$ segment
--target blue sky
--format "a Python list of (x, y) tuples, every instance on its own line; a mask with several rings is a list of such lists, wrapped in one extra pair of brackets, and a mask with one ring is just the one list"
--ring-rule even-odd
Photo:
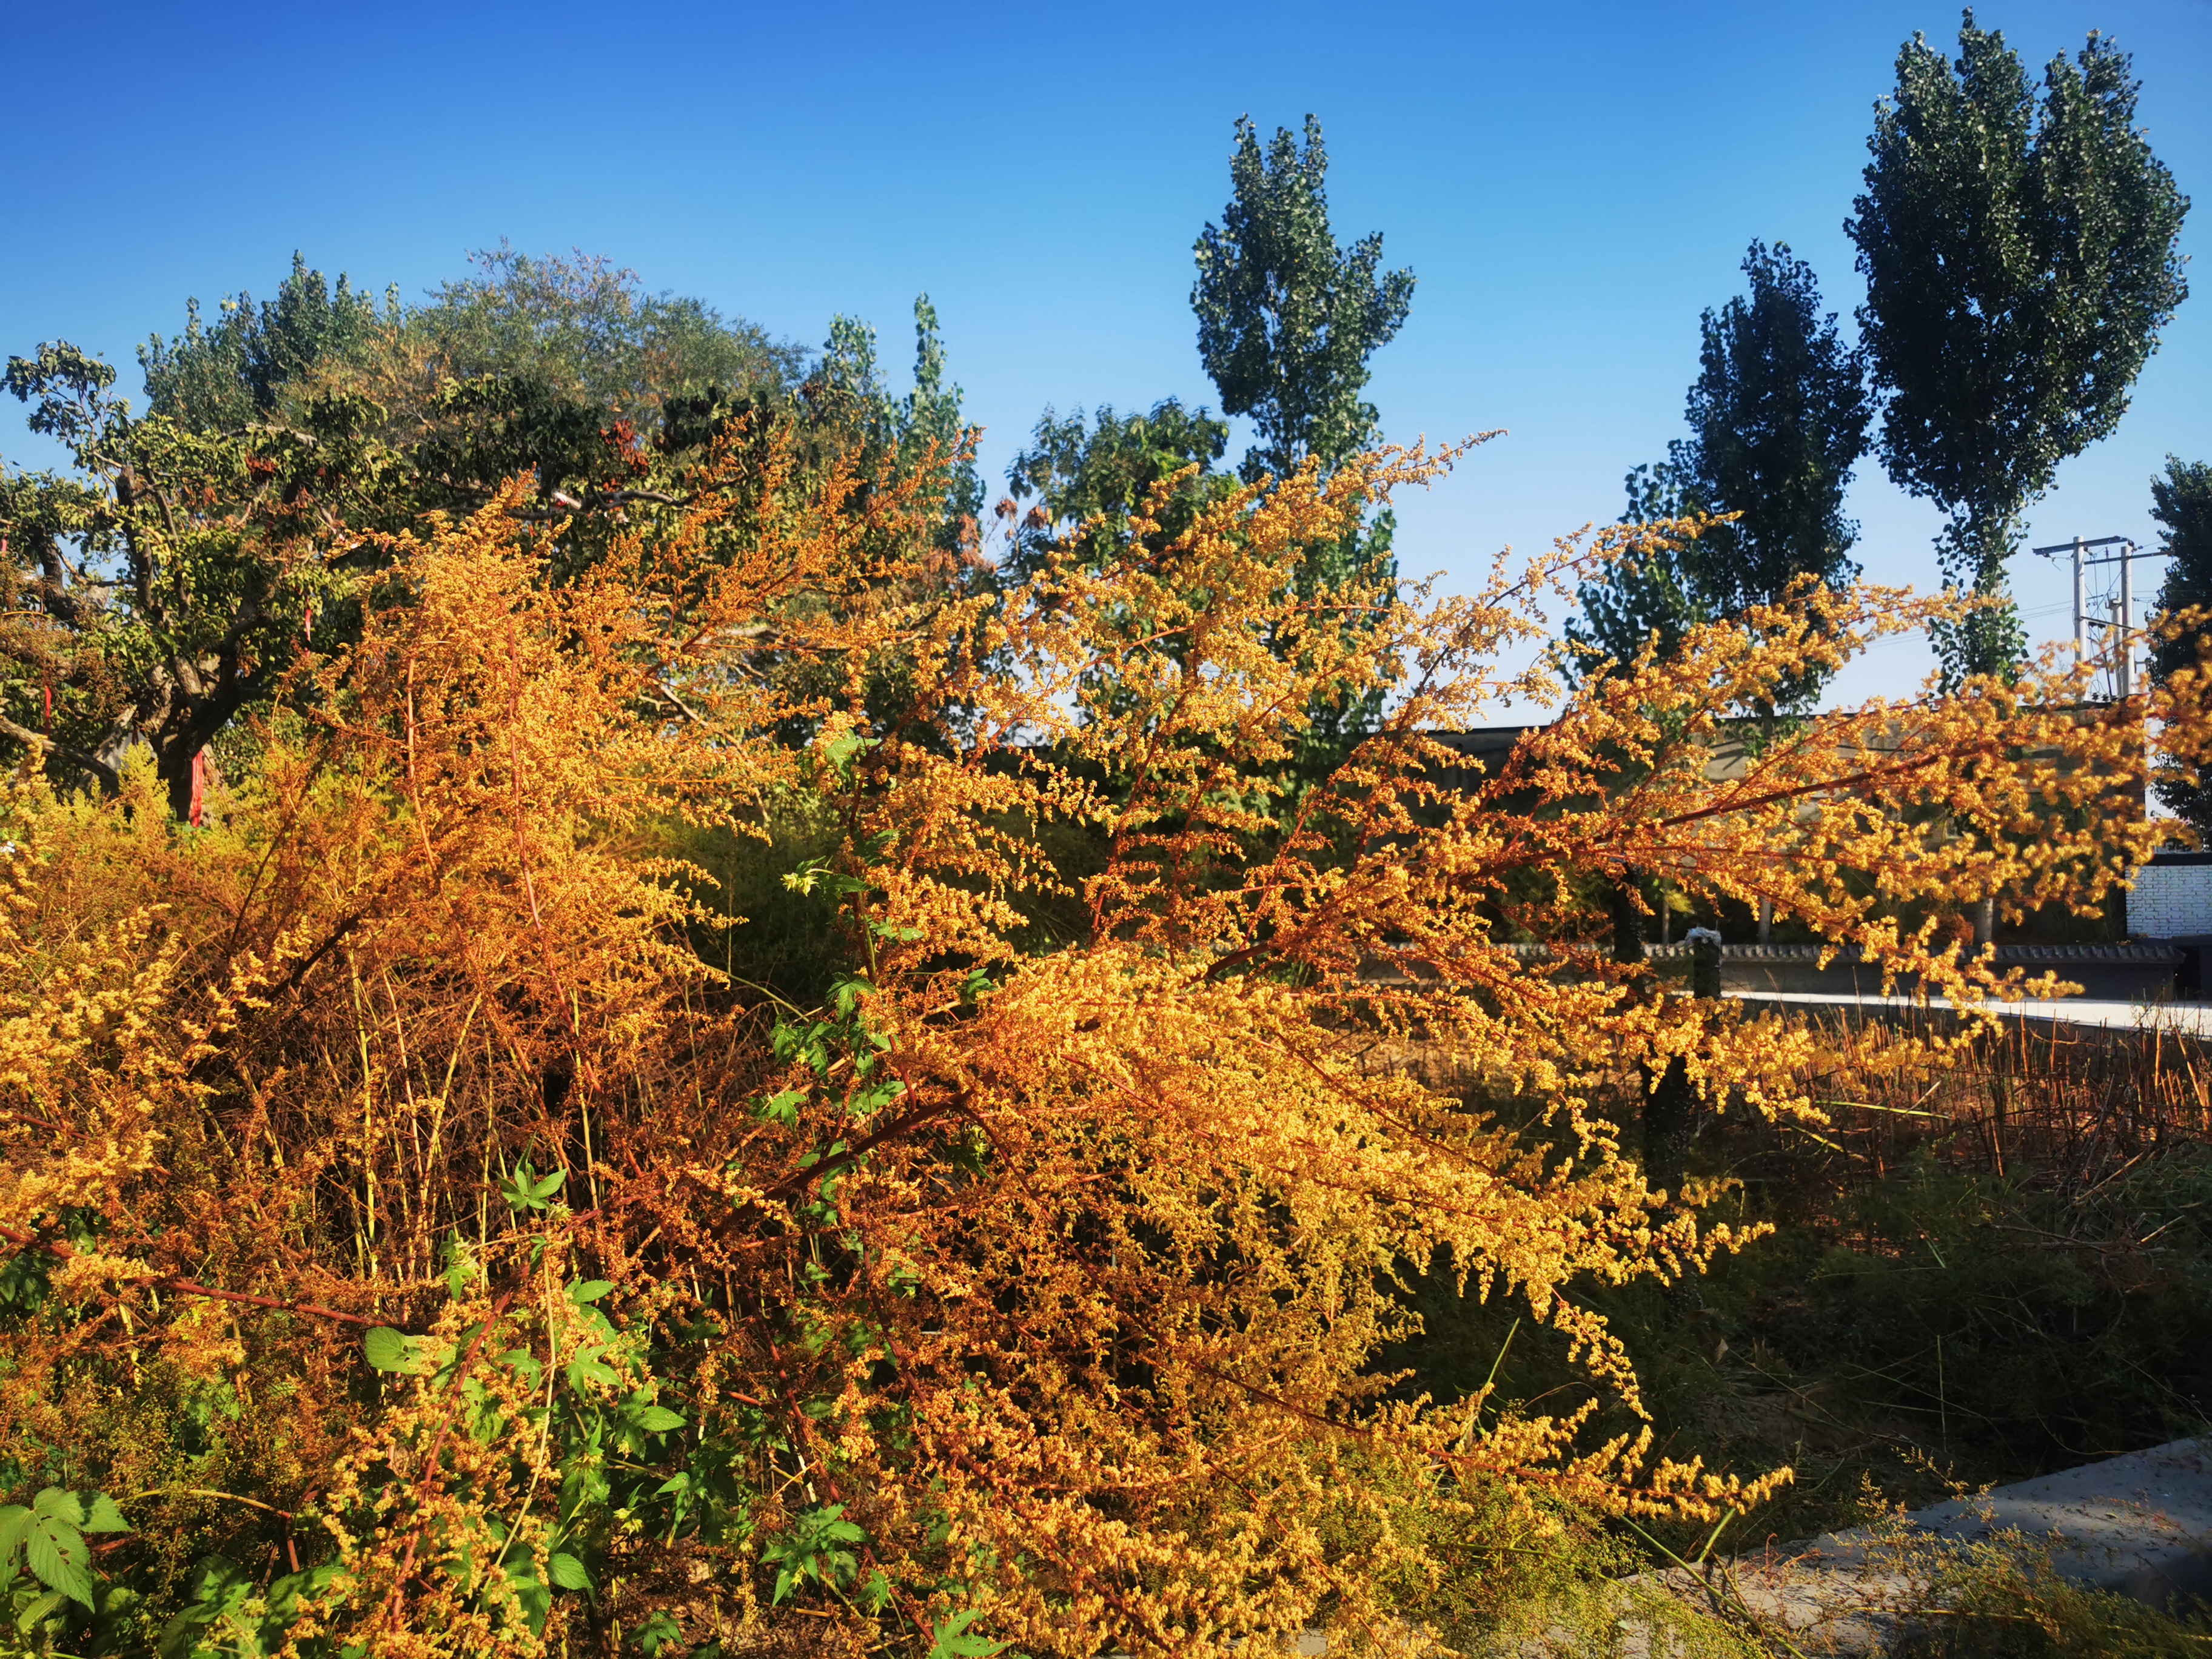
[[(420, 292), (503, 236), (526, 250), (586, 249), (811, 344), (837, 311), (871, 318), (902, 369), (915, 293), (933, 295), (994, 483), (1043, 407), (1209, 400), (1188, 305), (1193, 239), (1224, 202), (1232, 119), (1247, 112), (1267, 130), (1318, 113), (1329, 141), (1331, 210), (1340, 240), (1382, 229), (1388, 258), (1419, 276), (1409, 324), (1376, 361), (1371, 392), (1393, 440), (1510, 428), (1437, 490), (1401, 503), (1401, 567), (1473, 579), (1502, 544), (1528, 547), (1620, 510), (1620, 476), (1677, 436), (1703, 309), (1729, 297), (1752, 237), (1791, 243), (1845, 314), (1860, 297), (1844, 222), (1899, 44), (1917, 29), (1948, 44), (1956, 9), (1908, 4), (1376, 9), (1339, 5), (1041, 7), (105, 7), (6, 0), (10, 100), (0, 129), (9, 233), (0, 265), (0, 350), (63, 337), (108, 355), (136, 387), (135, 342), (180, 324), (185, 295), (274, 289), (294, 250), (372, 289)], [(1979, 9), (2035, 66), (2100, 27), (2134, 54), (2152, 144), (2198, 202), (2184, 247), (2204, 245), (2212, 199), (2212, 6), (2203, 0), (2069, 0)], [(2150, 532), (2148, 480), (2168, 453), (2212, 458), (2212, 272), (2202, 270), (2117, 436), (2068, 465), (2033, 521), (2033, 539)], [(1869, 577), (1928, 584), (1934, 512), (1894, 490), (1869, 459), (1852, 495)], [(2014, 577), (2038, 638), (2065, 632), (2065, 576), (2023, 558)], [(1900, 643), (1853, 671), (1844, 693), (1902, 691), (1931, 659)], [(42, 465), (51, 453), (0, 415), (0, 456)]]

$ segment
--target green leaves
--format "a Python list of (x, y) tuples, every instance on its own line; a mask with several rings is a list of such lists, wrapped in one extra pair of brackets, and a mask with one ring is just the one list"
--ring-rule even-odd
[(292, 1647), (291, 1631), (301, 1613), (301, 1598), (322, 1598), (344, 1574), (338, 1562), (327, 1562), (274, 1580), (257, 1596), (257, 1576), (219, 1554), (203, 1559), (191, 1579), (192, 1601), (168, 1621), (155, 1644), (161, 1659), (270, 1659), (279, 1653), (294, 1652), (322, 1659), (363, 1659), (362, 1650), (313, 1640)]
[(1230, 426), (1203, 408), (1189, 411), (1171, 397), (1155, 404), (1148, 413), (1120, 414), (1105, 405), (1090, 419), (1079, 410), (1062, 419), (1048, 410), (1007, 473), (1009, 488), (1036, 502), (1031, 511), (1013, 522), (1002, 567), (1021, 580), (1040, 574), (1059, 556), (1072, 551), (1081, 568), (1100, 570), (1121, 554), (1138, 514), (1157, 527), (1145, 535), (1146, 549), (1158, 557), (1175, 537), (1185, 532), (1206, 501), (1218, 498), (1234, 482), (1211, 470), (1225, 451)]
[(564, 1366), (565, 1377), (570, 1390), (579, 1394), (587, 1393), (596, 1386), (612, 1387), (620, 1381), (618, 1374), (605, 1363), (606, 1347), (597, 1344), (585, 1344), (575, 1350)]
[(665, 1608), (656, 1608), (637, 1628), (634, 1639), (650, 1659), (656, 1659), (661, 1650), (678, 1642), (681, 1637), (681, 1626), (672, 1613)]
[(808, 1582), (834, 1589), (850, 1583), (857, 1573), (856, 1558), (846, 1546), (862, 1542), (866, 1534), (859, 1526), (843, 1519), (843, 1504), (834, 1504), (803, 1511), (791, 1532), (766, 1540), (761, 1551), (763, 1563), (779, 1567), (772, 1600), (778, 1605), (787, 1600), (797, 1588)]
[[(1662, 538), (1607, 566), (1578, 592), (1585, 618), (1565, 629), (1575, 647), (1611, 658), (1620, 675), (1638, 659), (1655, 629), (1661, 659), (1678, 657), (1687, 629), (1717, 619), (1741, 620), (1750, 608), (1784, 603), (1800, 576), (1839, 588), (1857, 574), (1847, 556), (1857, 528), (1843, 515), (1844, 494), (1864, 448), (1871, 409), (1864, 389), (1862, 355), (1844, 346), (1832, 313), (1824, 313), (1815, 272), (1785, 246), (1752, 242), (1741, 265), (1749, 292), (1702, 316), (1701, 374), (1690, 388), (1685, 410), (1692, 436), (1670, 441), (1668, 461), (1636, 468), (1627, 476), (1627, 525), (1706, 514), (1729, 514), (1693, 538)], [(1811, 702), (1821, 687), (1818, 675), (1786, 680), (1760, 706), (1761, 714)]]
[(785, 1127), (796, 1127), (799, 1109), (808, 1097), (806, 1091), (800, 1090), (786, 1090), (768, 1097), (754, 1108), (754, 1115), (760, 1121), (775, 1123)]
[(450, 1298), (458, 1301), (481, 1273), (473, 1254), (457, 1232), (449, 1237), (447, 1247), (447, 1262), (446, 1282)]
[(52, 1487), (42, 1490), (30, 1504), (0, 1507), (0, 1582), (10, 1582), (18, 1575), (20, 1561), (50, 1591), (78, 1601), (89, 1610), (94, 1607), (90, 1553), (84, 1533), (128, 1532), (131, 1527), (112, 1499), (104, 1493), (72, 1492)]
[(1008, 1644), (968, 1633), (968, 1627), (979, 1614), (976, 1609), (963, 1609), (940, 1623), (933, 1632), (933, 1644), (927, 1659), (987, 1659), (1007, 1648)]
[(549, 1575), (555, 1586), (566, 1590), (590, 1592), (595, 1589), (590, 1575), (579, 1558), (567, 1553), (555, 1552), (550, 1557), (548, 1562)]
[(429, 1368), (422, 1346), (422, 1339), (412, 1337), (391, 1328), (375, 1327), (366, 1333), (362, 1340), (363, 1354), (369, 1364), (377, 1370), (405, 1374), (426, 1374)]
[(544, 1212), (550, 1208), (550, 1200), (561, 1190), (567, 1178), (566, 1170), (555, 1170), (541, 1178), (537, 1176), (527, 1156), (519, 1159), (514, 1171), (501, 1183), (501, 1196), (510, 1207), (518, 1212)]
[[(819, 890), (839, 895), (866, 890), (866, 880), (836, 872), (827, 859), (810, 858), (782, 877), (783, 885), (789, 890), (810, 896)], [(835, 765), (842, 768), (862, 741), (848, 732), (823, 746)]]
[[(2187, 203), (2138, 130), (2130, 59), (2099, 35), (2071, 62), (2061, 55), (2046, 66), (2039, 106), (2025, 66), (1998, 32), (1978, 29), (1969, 13), (1960, 29), (1955, 63), (1917, 35), (1899, 51), (1895, 93), (1879, 106), (1864, 184), (1845, 228), (1857, 245), (1868, 300), (1858, 313), (1878, 386), (1888, 393), (1880, 447), (1892, 479), (1942, 507), (1950, 521), (1936, 542), (1948, 580), (1996, 596), (2028, 506), (2048, 489), (2060, 463), (2112, 431), (2127, 406), (2130, 388), (2186, 289), (2177, 240)], [(1950, 673), (2006, 671), (2026, 641), (2010, 603), (1938, 633)]]
[(1229, 415), (1250, 414), (1262, 437), (1241, 469), (1249, 482), (1267, 472), (1283, 477), (1310, 454), (1333, 467), (1372, 441), (1377, 412), (1361, 399), (1370, 355), (1392, 338), (1409, 311), (1415, 277), (1407, 269), (1380, 274), (1381, 234), (1370, 234), (1349, 249), (1339, 248), (1329, 226), (1324, 183), (1328, 162), (1318, 120), (1308, 116), (1303, 146), (1289, 130), (1280, 128), (1264, 152), (1250, 120), (1239, 118), (1231, 171), (1233, 194), (1218, 227), (1207, 224), (1194, 249), (1198, 276), (1191, 298), (1198, 319), (1200, 354)]

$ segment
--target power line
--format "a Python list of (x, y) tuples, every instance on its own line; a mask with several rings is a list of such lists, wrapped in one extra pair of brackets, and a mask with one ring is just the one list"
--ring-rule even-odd
[[(2093, 625), (2110, 630), (2119, 641), (2114, 687), (2120, 699), (2130, 696), (2133, 688), (2136, 641), (2140, 631), (2134, 623), (2133, 562), (2137, 557), (2168, 556), (2167, 550), (2160, 549), (2143, 555), (2132, 538), (2115, 535), (2094, 538), (2075, 538), (2073, 541), (2032, 549), (2036, 555), (2054, 559), (2060, 552), (2071, 555), (2073, 640), (2077, 667), (2086, 659), (2087, 629)], [(2088, 567), (2116, 563), (2119, 566), (2119, 592), (2112, 604), (2111, 620), (2088, 617), (2084, 572)], [(2115, 548), (2118, 551), (2100, 557), (2088, 556), (2093, 549)]]

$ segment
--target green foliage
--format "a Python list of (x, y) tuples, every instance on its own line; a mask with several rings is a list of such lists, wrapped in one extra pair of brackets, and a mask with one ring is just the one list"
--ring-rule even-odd
[[(599, 1307), (617, 1287), (598, 1279), (569, 1281), (559, 1287), (559, 1309), (524, 1314), (520, 1302), (495, 1327), (475, 1322), (415, 1337), (381, 1327), (365, 1334), (362, 1357), (386, 1376), (416, 1379), (435, 1397), (457, 1393), (468, 1432), (478, 1442), (507, 1449), (518, 1485), (543, 1479), (559, 1496), (550, 1532), (512, 1533), (495, 1513), (474, 1517), (460, 1533), (448, 1522), (441, 1548), (485, 1608), (508, 1604), (534, 1632), (544, 1631), (556, 1592), (596, 1596), (601, 1575), (595, 1566), (610, 1542), (639, 1531), (672, 1540), (682, 1529), (720, 1531), (741, 1498), (726, 1477), (731, 1446), (685, 1439), (689, 1419), (659, 1398), (673, 1382), (653, 1373), (656, 1359), (676, 1360), (676, 1352), (655, 1352), (647, 1328), (612, 1318)], [(320, 1614), (353, 1593), (341, 1559), (277, 1582), (260, 1595), (229, 1561), (208, 1561), (195, 1581), (194, 1602), (169, 1623), (161, 1648), (166, 1659), (213, 1659), (213, 1655), (272, 1655), (283, 1649), (291, 1626), (314, 1605)], [(538, 1177), (522, 1164), (507, 1182), (507, 1201), (523, 1213), (544, 1209), (564, 1172)], [(334, 1519), (362, 1519), (338, 1501)], [(488, 1382), (482, 1367), (505, 1375)], [(529, 1403), (515, 1413), (516, 1391)]]
[(365, 1649), (339, 1645), (325, 1638), (295, 1638), (293, 1630), (303, 1610), (301, 1604), (316, 1602), (337, 1589), (342, 1573), (335, 1562), (275, 1578), (264, 1589), (257, 1589), (255, 1576), (228, 1558), (217, 1555), (204, 1559), (188, 1583), (191, 1600), (162, 1626), (155, 1650), (161, 1659), (276, 1659), (278, 1655), (298, 1653), (304, 1659), (365, 1659)]
[(0, 478), (0, 592), (12, 613), (0, 626), (0, 741), (44, 758), (59, 775), (119, 788), (124, 754), (137, 742), (151, 745), (175, 816), (183, 817), (191, 793), (192, 760), (239, 713), (271, 696), (278, 667), (295, 658), (315, 612), (326, 618), (345, 602), (364, 562), (352, 544), (329, 545), (325, 516), (356, 517), (369, 475), (339, 432), (206, 434), (161, 415), (134, 421), (126, 401), (111, 395), (113, 371), (64, 343), (47, 343), (33, 357), (9, 360), (7, 388), (31, 408), (29, 424), (70, 446), (78, 476), (15, 472)]
[(1198, 276), (1191, 300), (1199, 321), (1199, 350), (1227, 414), (1252, 416), (1261, 436), (1242, 465), (1247, 480), (1290, 472), (1309, 455), (1331, 468), (1375, 441), (1378, 414), (1360, 398), (1371, 355), (1392, 338), (1407, 314), (1415, 279), (1410, 270), (1381, 273), (1382, 234), (1370, 234), (1348, 250), (1339, 247), (1330, 229), (1324, 185), (1328, 163), (1318, 119), (1306, 117), (1304, 149), (1288, 129), (1279, 129), (1264, 152), (1249, 118), (1238, 118), (1231, 167), (1232, 194), (1219, 226), (1207, 224), (1195, 246)]
[(1701, 374), (1690, 390), (1686, 413), (1693, 435), (1676, 457), (1688, 502), (1698, 512), (1734, 516), (1701, 538), (1699, 583), (1718, 616), (1739, 617), (1753, 605), (1776, 603), (1803, 576), (1837, 586), (1855, 580), (1858, 570), (1847, 556), (1856, 527), (1842, 514), (1844, 495), (1865, 441), (1870, 416), (1860, 356), (1841, 344), (1833, 313), (1824, 314), (1814, 272), (1787, 248), (1753, 242), (1741, 264), (1749, 290), (1701, 319)]
[(762, 1540), (762, 1559), (777, 1571), (772, 1600), (780, 1605), (808, 1581), (835, 1591), (850, 1584), (858, 1574), (858, 1560), (849, 1546), (864, 1542), (865, 1534), (861, 1528), (843, 1519), (844, 1505), (830, 1504), (805, 1510), (796, 1517), (789, 1532)]
[[(699, 486), (716, 439), (763, 445), (772, 428), (802, 428), (811, 465), (862, 447), (897, 447), (918, 469), (933, 451), (947, 481), (932, 537), (954, 571), (975, 567), (981, 489), (933, 307), (918, 300), (915, 386), (896, 402), (877, 382), (866, 330), (840, 319), (820, 374), (802, 382), (805, 353), (695, 300), (651, 294), (603, 258), (534, 258), (503, 246), (419, 304), (373, 307), (342, 276), (334, 289), (300, 257), (273, 302), (238, 296), (211, 325), (191, 306), (183, 335), (141, 351), (154, 413), (136, 419), (109, 366), (60, 341), (9, 362), (7, 389), (30, 407), (29, 425), (71, 449), (74, 472), (0, 474), (0, 754), (39, 757), (56, 781), (117, 789), (125, 752), (150, 745), (175, 817), (187, 817), (199, 757), (240, 744), (239, 717), (269, 707), (301, 653), (342, 648), (357, 627), (363, 593), (384, 566), (387, 534), (417, 526), (427, 514), (474, 511), (520, 476), (551, 575), (564, 581), (601, 559), (618, 532), (652, 536)], [(710, 476), (739, 497), (756, 482), (740, 471)]]
[[(1584, 671), (1597, 659), (1610, 660), (1621, 672), (1636, 662), (1649, 644), (1662, 660), (1679, 655), (1687, 631), (1715, 618), (1704, 588), (1702, 562), (1696, 543), (1656, 541), (1648, 550), (1626, 555), (1577, 591), (1583, 616), (1568, 620), (1564, 631), (1573, 651), (1570, 667)], [(1625, 478), (1628, 505), (1621, 522), (1640, 524), (1678, 519), (1697, 510), (1687, 501), (1683, 474), (1674, 461), (1636, 466)]]
[[(1753, 607), (1779, 603), (1802, 578), (1839, 587), (1858, 574), (1847, 553), (1856, 534), (1841, 506), (1870, 420), (1860, 357), (1842, 345), (1832, 313), (1823, 314), (1815, 274), (1786, 246), (1752, 243), (1742, 264), (1749, 291), (1701, 317), (1701, 373), (1688, 392), (1686, 414), (1692, 435), (1670, 444), (1668, 461), (1632, 471), (1624, 522), (1640, 523), (1695, 514), (1730, 515), (1694, 540), (1666, 544), (1644, 557), (1619, 562), (1580, 591), (1585, 620), (1567, 626), (1570, 640), (1619, 664), (1632, 663), (1656, 629), (1662, 657), (1675, 654), (1686, 629), (1716, 618), (1740, 619)], [(1809, 677), (1781, 688), (1778, 708), (1809, 707), (1821, 686)]]
[(914, 302), (916, 345), (913, 387), (902, 399), (893, 398), (882, 377), (872, 325), (840, 314), (834, 319), (812, 385), (819, 388), (817, 404), (823, 417), (863, 435), (871, 457), (896, 449), (905, 466), (921, 465), (930, 454), (945, 468), (947, 478), (940, 545), (955, 551), (976, 543), (983, 489), (973, 459), (974, 434), (963, 420), (962, 388), (945, 383), (946, 361), (937, 312), (925, 292)]
[[(1052, 552), (1064, 546), (1085, 568), (1096, 568), (1127, 543), (1131, 518), (1141, 511), (1154, 515), (1159, 528), (1147, 538), (1148, 544), (1163, 548), (1188, 529), (1200, 507), (1227, 487), (1228, 481), (1212, 470), (1225, 452), (1229, 426), (1202, 407), (1190, 410), (1170, 397), (1142, 414), (1119, 415), (1111, 406), (1102, 406), (1090, 420), (1079, 408), (1063, 419), (1048, 408), (1008, 469), (1008, 488), (1034, 503), (1013, 529), (1006, 568), (1023, 579), (1041, 569)], [(1168, 495), (1155, 509), (1155, 493), (1171, 484)]]
[(1937, 543), (1946, 580), (2003, 602), (1946, 631), (1939, 643), (1951, 674), (2003, 672), (2019, 659), (2025, 636), (2004, 589), (2004, 563), (2016, 545), (2024, 511), (2047, 489), (2058, 464), (2112, 431), (2126, 408), (2130, 388), (2186, 289), (2176, 241), (2188, 203), (2134, 124), (2136, 91), (2128, 57), (2095, 32), (2073, 62), (2060, 54), (2046, 67), (2039, 106), (2021, 62), (1998, 33), (1979, 29), (1966, 12), (1954, 64), (1917, 34), (1899, 51), (1895, 92), (1878, 106), (1865, 183), (1847, 226), (1869, 292), (1859, 316), (1875, 381), (1887, 394), (1880, 449), (1893, 479), (1940, 507), (1949, 520)]
[(988, 1659), (1005, 1650), (1009, 1644), (970, 1633), (968, 1627), (978, 1615), (972, 1608), (956, 1613), (935, 1628), (927, 1659)]
[(532, 1170), (527, 1156), (519, 1159), (513, 1172), (502, 1184), (501, 1194), (512, 1210), (546, 1212), (553, 1197), (566, 1182), (567, 1171), (556, 1169), (539, 1178)]
[[(88, 1612), (94, 1608), (94, 1582), (85, 1533), (127, 1532), (131, 1528), (114, 1501), (105, 1493), (70, 1492), (50, 1486), (40, 1492), (29, 1505), (14, 1504), (0, 1507), (0, 1594), (10, 1589), (25, 1569), (55, 1598), (65, 1597), (82, 1604)], [(34, 1617), (26, 1613), (19, 1621), (26, 1626), (46, 1615), (42, 1612)]]
[[(2153, 515), (2162, 526), (2160, 550), (2171, 559), (2154, 608), (2170, 614), (2197, 606), (2212, 609), (2212, 465), (2168, 458), (2165, 477), (2153, 479)], [(2212, 831), (2212, 791), (2175, 770), (2160, 778), (2155, 785), (2161, 802), (2201, 832)], [(2197, 666), (2200, 658), (2198, 639), (2207, 630), (2203, 627), (2170, 640), (2152, 639), (2148, 665), (2154, 682), (2163, 683), (2180, 668)]]
[[(1239, 117), (1231, 168), (1232, 193), (1219, 225), (1206, 224), (1194, 247), (1198, 276), (1192, 293), (1200, 356), (1229, 415), (1249, 415), (1260, 434), (1239, 467), (1246, 482), (1285, 476), (1310, 458), (1326, 472), (1379, 441), (1379, 413), (1362, 398), (1372, 355), (1392, 339), (1409, 313), (1415, 278), (1411, 270), (1381, 271), (1382, 234), (1372, 232), (1348, 249), (1338, 246), (1329, 223), (1325, 188), (1328, 160), (1318, 119), (1307, 116), (1303, 146), (1289, 129), (1279, 129), (1264, 151), (1249, 117)], [(1362, 581), (1385, 585), (1395, 579), (1394, 516), (1386, 509), (1335, 539), (1307, 548), (1297, 571), (1297, 590), (1305, 596)], [(1380, 691), (1364, 696), (1316, 699), (1303, 766), (1310, 774), (1328, 770), (1373, 724), (1383, 702)]]
[(425, 356), (442, 382), (526, 378), (601, 413), (601, 422), (627, 421), (643, 436), (653, 435), (672, 401), (712, 389), (726, 399), (781, 389), (796, 382), (803, 368), (803, 351), (741, 319), (727, 319), (702, 300), (644, 290), (635, 273), (598, 256), (532, 257), (502, 243), (498, 249), (471, 255), (475, 275), (442, 284), (406, 316), (402, 344)]
[(916, 349), (914, 386), (906, 398), (899, 427), (902, 443), (931, 446), (937, 456), (951, 461), (944, 519), (951, 536), (948, 546), (975, 539), (982, 503), (982, 484), (973, 462), (971, 434), (962, 416), (962, 388), (946, 383), (945, 351), (935, 308), (926, 293), (917, 296), (915, 306)]
[(185, 332), (171, 341), (155, 332), (137, 350), (152, 411), (197, 432), (234, 430), (276, 415), (285, 391), (303, 384), (322, 361), (358, 358), (381, 325), (398, 319), (397, 291), (388, 295), (385, 316), (341, 274), (335, 289), (295, 251), (292, 268), (274, 300), (257, 306), (247, 292), (223, 301), (215, 324), (204, 324), (198, 299), (188, 300)]

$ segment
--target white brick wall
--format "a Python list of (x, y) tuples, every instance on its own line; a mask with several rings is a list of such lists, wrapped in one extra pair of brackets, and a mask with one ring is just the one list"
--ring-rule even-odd
[(2137, 870), (2126, 904), (2127, 930), (2134, 937), (2160, 939), (2212, 934), (2212, 863), (2154, 863)]

